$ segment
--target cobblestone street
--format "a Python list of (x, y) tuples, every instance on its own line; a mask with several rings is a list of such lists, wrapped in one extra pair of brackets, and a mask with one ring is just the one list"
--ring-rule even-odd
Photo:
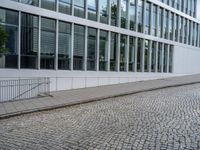
[(116, 149), (155, 150), (166, 150), (186, 149), (193, 150), (200, 150), (200, 84), (165, 89), (120, 97), (84, 104), (64, 108), (55, 110), (36, 113), (0, 120), (0, 149), (14, 149), (12, 150), (21, 149), (27, 150), (32, 149), (36, 150), (57, 149), (57, 150), (64, 149), (96, 149), (107, 150)]

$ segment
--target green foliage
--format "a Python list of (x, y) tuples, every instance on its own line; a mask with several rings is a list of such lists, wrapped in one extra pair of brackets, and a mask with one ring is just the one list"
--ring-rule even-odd
[(5, 45), (6, 45), (8, 39), (8, 35), (6, 31), (1, 27), (0, 28), (0, 57), (1, 57), (9, 52), (8, 51), (8, 50)]

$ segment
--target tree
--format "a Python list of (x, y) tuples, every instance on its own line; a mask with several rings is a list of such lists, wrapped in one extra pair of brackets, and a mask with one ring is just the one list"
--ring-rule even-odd
[(7, 53), (8, 53), (8, 47), (7, 49), (5, 45), (6, 45), (8, 39), (8, 35), (6, 31), (1, 27), (0, 28), (0, 57), (1, 57)]

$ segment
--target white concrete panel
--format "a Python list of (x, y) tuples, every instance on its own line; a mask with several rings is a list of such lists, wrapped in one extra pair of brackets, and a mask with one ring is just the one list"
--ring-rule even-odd
[(174, 58), (173, 62), (174, 68), (174, 73), (177, 74), (195, 74), (200, 73), (200, 49), (195, 49), (178, 46), (175, 46), (174, 49)]

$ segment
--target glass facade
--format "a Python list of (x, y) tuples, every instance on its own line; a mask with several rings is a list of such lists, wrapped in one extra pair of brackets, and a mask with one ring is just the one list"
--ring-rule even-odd
[[(113, 71), (158, 72), (168, 72), (173, 70), (173, 66), (170, 67), (169, 61), (172, 60), (174, 47), (170, 41), (186, 44), (200, 48), (200, 30), (199, 23), (189, 17), (179, 13), (163, 5), (147, 0), (90, 0), (86, 1), (82, 0), (22, 0), (18, 2), (26, 4), (43, 8), (45, 13), (51, 12), (44, 9), (61, 13), (67, 16), (59, 19), (54, 16), (39, 14), (20, 12), (2, 8), (0, 10), (0, 26), (8, 32), (9, 36), (6, 46), (10, 51), (0, 58), (0, 68), (17, 68), (40, 69), (80, 70), (101, 71)], [(195, 7), (196, 0), (187, 1), (179, 0), (161, 1), (170, 6), (194, 17), (196, 13)], [(87, 19), (87, 23), (76, 22), (71, 18), (67, 20), (68, 15), (74, 15), (77, 20), (80, 18)], [(104, 24), (115, 26), (113, 31)], [(95, 25), (95, 21), (100, 23)], [(141, 33), (139, 37), (137, 32)], [(13, 64), (8, 60), (12, 60)]]

